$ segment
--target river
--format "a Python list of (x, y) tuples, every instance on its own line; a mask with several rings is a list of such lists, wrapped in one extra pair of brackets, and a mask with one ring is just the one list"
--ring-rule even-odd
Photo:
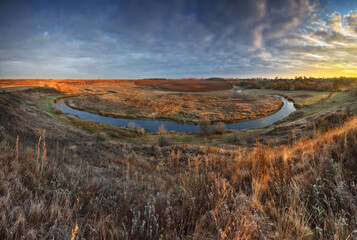
[[(129, 123), (135, 123), (136, 126), (139, 126), (151, 132), (157, 132), (160, 125), (164, 124), (167, 131), (186, 132), (199, 132), (200, 128), (198, 125), (190, 123), (185, 123), (177, 122), (169, 120), (165, 120), (139, 119), (117, 118), (99, 115), (100, 114), (92, 113), (72, 108), (65, 103), (65, 99), (58, 99), (55, 103), (55, 108), (62, 110), (63, 113), (67, 115), (73, 115), (81, 119), (98, 122), (109, 124), (122, 127), (128, 127)], [(269, 126), (282, 119), (288, 116), (296, 110), (293, 102), (289, 101), (283, 97), (279, 96), (283, 102), (283, 105), (280, 110), (273, 114), (268, 116), (252, 120), (240, 121), (239, 122), (227, 123), (225, 124), (227, 130), (237, 130), (246, 129), (263, 128)]]

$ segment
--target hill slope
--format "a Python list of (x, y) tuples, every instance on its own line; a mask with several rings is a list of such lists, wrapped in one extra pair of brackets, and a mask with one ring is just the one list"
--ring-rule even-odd
[[(91, 136), (54, 120), (52, 116), (40, 112), (35, 105), (31, 105), (31, 99), (2, 93), (0, 102), (0, 239), (41, 238), (69, 239), (76, 228), (76, 238), (98, 239), (255, 239), (351, 239), (355, 237), (357, 225), (357, 135), (357, 118), (348, 118), (343, 126), (314, 133), (311, 139), (300, 138), (290, 145), (266, 146), (258, 145), (253, 148), (176, 145), (161, 148), (154, 145), (124, 144), (107, 140), (97, 141)], [(30, 116), (41, 115), (41, 121), (29, 121)], [(34, 130), (29, 132), (24, 126)]]

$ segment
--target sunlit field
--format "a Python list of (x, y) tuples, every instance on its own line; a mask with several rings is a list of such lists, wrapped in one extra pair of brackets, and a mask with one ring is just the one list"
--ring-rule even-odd
[[(357, 193), (355, 186), (357, 121), (354, 116), (356, 110), (357, 94), (355, 89), (333, 92), (245, 89), (235, 86), (231, 89), (208, 92), (187, 92), (163, 91), (154, 87), (144, 88), (130, 81), (120, 82), (51, 81), (45, 86), (40, 82), (0, 81), (1, 162), (1, 215), (0, 232), (2, 238), (62, 238), (155, 239), (191, 238), (202, 239), (260, 239), (264, 237), (288, 239), (309, 239), (330, 237), (349, 238), (357, 226), (354, 197)], [(221, 99), (233, 103), (222, 114), (242, 108), (242, 98), (257, 110), (261, 98), (280, 105), (280, 99), (273, 96), (284, 96), (293, 100), (298, 109), (286, 118), (264, 129), (226, 130), (223, 121), (219, 127), (212, 120), (212, 128), (205, 129), (203, 120), (196, 122), (202, 126), (201, 131), (192, 133), (167, 132), (164, 125), (158, 132), (153, 133), (137, 127), (125, 126), (120, 127), (78, 118), (62, 112), (53, 105), (60, 98), (69, 97), (68, 105), (81, 104), (83, 110), (97, 108), (115, 114), (127, 106), (137, 107), (137, 111), (156, 112), (146, 107), (181, 97), (198, 114), (206, 112), (201, 107), (215, 106), (218, 112), (226, 106)], [(127, 117), (139, 117), (128, 113)]]
[(131, 91), (117, 91), (111, 94), (97, 95), (85, 95), (67, 100), (68, 105), (75, 108), (95, 112), (104, 115), (132, 118), (170, 119), (178, 121), (198, 123), (201, 118), (206, 118), (212, 122), (229, 122), (252, 119), (259, 117), (266, 116), (278, 110), (282, 104), (279, 98), (269, 95), (261, 95), (239, 94), (234, 90), (227, 92), (223, 91), (213, 92), (207, 94), (187, 92), (183, 93), (149, 90), (136, 88)]

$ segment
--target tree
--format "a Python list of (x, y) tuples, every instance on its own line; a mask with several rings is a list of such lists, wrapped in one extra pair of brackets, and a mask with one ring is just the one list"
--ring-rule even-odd
[(341, 85), (338, 80), (334, 80), (333, 86), (333, 90), (335, 91), (339, 91), (341, 87)]
[(216, 134), (223, 134), (225, 130), (225, 124), (222, 122), (216, 122), (214, 125), (214, 130)]
[(211, 125), (211, 121), (206, 117), (201, 117), (199, 121), (199, 124), (198, 124), (201, 129), (201, 130), (205, 136), (209, 131), (210, 125)]

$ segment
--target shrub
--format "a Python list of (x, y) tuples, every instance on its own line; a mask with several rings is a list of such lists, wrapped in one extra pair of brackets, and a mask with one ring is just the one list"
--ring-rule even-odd
[(77, 119), (77, 117), (73, 115), (67, 115), (67, 118), (71, 121), (73, 121)]
[(233, 144), (242, 145), (242, 141), (239, 137), (238, 133), (234, 133), (233, 135), (232, 142)]
[(131, 130), (136, 132), (142, 135), (146, 134), (145, 133), (145, 129), (141, 127), (137, 124), (134, 123), (136, 122), (129, 122), (128, 124), (128, 128)]
[(211, 121), (206, 117), (201, 117), (201, 119), (200, 119), (198, 124), (203, 134), (206, 134), (204, 135), (208, 134), (211, 123)]
[(158, 129), (159, 134), (163, 134), (167, 133), (167, 131), (164, 124), (161, 124)]
[(138, 127), (134, 130), (137, 130), (135, 131), (141, 135), (144, 135), (145, 133), (145, 129), (140, 127)]
[(166, 146), (171, 144), (171, 142), (169, 136), (166, 136), (167, 131), (164, 124), (161, 124), (158, 129), (159, 138), (158, 139), (158, 145), (161, 147)]
[(96, 141), (97, 143), (103, 141), (107, 139), (107, 137), (105, 133), (97, 133), (96, 136)]
[(58, 109), (56, 109), (55, 108), (54, 113), (58, 115), (63, 115), (64, 114), (62, 110)]
[(328, 114), (329, 115), (319, 117), (315, 122), (315, 123), (318, 127), (319, 130), (325, 131), (331, 128), (341, 125), (345, 122), (347, 118), (347, 114), (343, 112), (335, 112)]
[(128, 128), (132, 130), (135, 130), (136, 126), (137, 125), (133, 122), (129, 122), (128, 124)]
[(214, 130), (216, 134), (223, 134), (225, 131), (226, 126), (225, 125), (223, 122), (218, 122), (214, 124)]
[(353, 114), (351, 107), (351, 105), (347, 105), (345, 108), (346, 115), (349, 117), (351, 117)]
[(170, 136), (160, 135), (158, 139), (158, 145), (161, 147), (167, 146), (171, 144), (171, 139), (168, 137)]

